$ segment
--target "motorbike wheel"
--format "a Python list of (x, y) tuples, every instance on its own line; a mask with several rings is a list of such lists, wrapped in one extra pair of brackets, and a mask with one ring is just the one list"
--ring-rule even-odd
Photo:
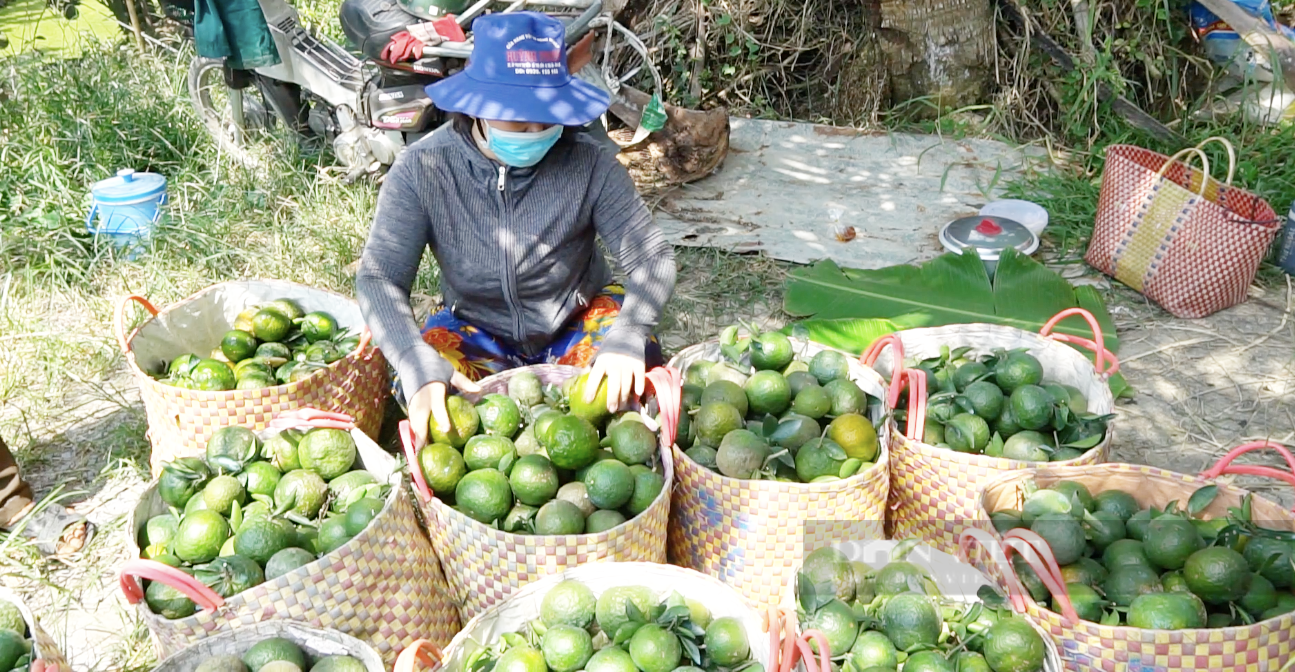
[[(191, 64), (188, 75), (188, 87), (191, 105), (222, 150), (243, 164), (254, 165), (259, 162), (248, 152), (248, 135), (265, 129), (270, 125), (270, 115), (255, 95), (249, 95), (256, 91), (255, 86), (236, 90), (230, 87), (223, 59), (216, 59), (196, 57)], [(241, 99), (241, 115), (234, 115), (233, 101)]]
[(62, 14), (66, 20), (72, 21), (77, 19), (79, 15), (79, 8), (75, 2), (70, 2), (65, 4), (62, 10)]

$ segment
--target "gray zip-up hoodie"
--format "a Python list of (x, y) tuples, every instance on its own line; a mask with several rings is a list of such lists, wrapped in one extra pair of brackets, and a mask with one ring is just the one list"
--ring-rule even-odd
[(450, 124), (409, 147), (392, 166), (381, 189), (374, 220), (355, 280), (359, 303), (375, 341), (398, 372), (406, 399), (430, 382), (449, 382), (454, 367), (422, 339), (410, 305), (410, 292), (424, 249), (430, 248), (439, 266), (441, 294), (455, 316), (485, 331), (528, 356), (541, 352), (582, 308), (611, 280), (612, 273), (595, 241), (600, 237), (628, 276), (624, 305), (600, 351), (643, 357), (646, 341), (674, 287), (676, 271), (673, 252), (636, 190), (627, 170), (592, 138), (569, 129), (539, 164), (530, 168), (508, 168), (482, 154), (470, 135)]

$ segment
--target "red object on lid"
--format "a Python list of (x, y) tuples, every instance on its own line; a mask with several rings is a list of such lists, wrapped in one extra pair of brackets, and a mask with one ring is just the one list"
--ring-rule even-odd
[(984, 235), (998, 235), (1004, 232), (1003, 228), (991, 220), (989, 219), (983, 219), (980, 224), (975, 227), (975, 231)]

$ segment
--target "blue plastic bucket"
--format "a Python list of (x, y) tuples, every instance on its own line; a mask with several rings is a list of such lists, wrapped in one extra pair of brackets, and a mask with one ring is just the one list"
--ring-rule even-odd
[(161, 214), (161, 206), (167, 201), (166, 178), (156, 173), (137, 173), (131, 169), (122, 169), (113, 177), (96, 183), (91, 187), (92, 205), (86, 220), (87, 231), (96, 236), (105, 236), (120, 248), (125, 248), (129, 257), (134, 258), (144, 249)]
[(1292, 204), (1291, 208), (1279, 239), (1279, 244), (1277, 258), (1277, 265), (1287, 274), (1295, 276), (1295, 204)]

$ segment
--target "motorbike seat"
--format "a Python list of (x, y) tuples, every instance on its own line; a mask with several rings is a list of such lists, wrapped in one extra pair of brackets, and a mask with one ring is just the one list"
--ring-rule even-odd
[(384, 67), (402, 69), (396, 65), (382, 61), (381, 52), (395, 34), (405, 30), (408, 25), (419, 23), (421, 19), (405, 11), (392, 0), (343, 0), (339, 11), (341, 26), (348, 39), (366, 56)]

